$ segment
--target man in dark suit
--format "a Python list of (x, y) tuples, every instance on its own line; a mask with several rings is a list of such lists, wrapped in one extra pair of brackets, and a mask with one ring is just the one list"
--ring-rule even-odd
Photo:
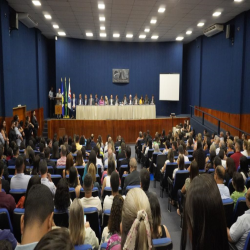
[(115, 105), (119, 105), (119, 100), (118, 95), (116, 95), (115, 100)]
[(85, 95), (85, 99), (84, 97), (83, 105), (87, 106), (88, 105), (89, 105), (86, 93)]
[(55, 161), (51, 161), (50, 158), (50, 151), (49, 147), (46, 147), (44, 151), (45, 159), (47, 163), (47, 166), (52, 166), (54, 169), (55, 171), (56, 163)]
[(31, 113), (32, 115), (31, 122), (34, 126), (33, 131), (34, 136), (36, 139), (38, 128), (39, 130), (39, 124), (36, 117), (36, 113), (34, 109)]
[(133, 105), (139, 105), (139, 97), (138, 99), (137, 94), (135, 94), (135, 96), (133, 100)]
[(152, 98), (149, 104), (151, 105), (155, 105), (154, 95), (152, 95)]
[(78, 105), (83, 105), (83, 101), (82, 96), (83, 95), (79, 94), (79, 98), (77, 104)]
[(99, 104), (99, 100), (97, 95), (96, 93), (94, 101), (95, 105), (98, 105)]
[(75, 97), (75, 93), (73, 93), (73, 98), (71, 100), (71, 114), (72, 112), (71, 117), (74, 118), (76, 117), (76, 111), (77, 99)]
[(115, 104), (115, 100), (113, 99), (113, 95), (111, 95), (109, 101), (109, 105), (114, 105)]
[(89, 103), (88, 105), (95, 105), (95, 102), (93, 98), (92, 99), (92, 94), (90, 94)]
[(17, 136), (15, 130), (15, 122), (13, 119), (11, 122), (11, 127), (9, 133), (9, 140), (10, 144), (12, 141), (16, 142)]
[(94, 141), (94, 134), (91, 134), (91, 138), (90, 136), (91, 141), (90, 144), (93, 149), (96, 145), (96, 143)]
[(129, 163), (130, 169), (130, 174), (127, 176), (125, 178), (123, 190), (123, 193), (125, 196), (126, 192), (126, 188), (127, 186), (140, 185), (140, 175), (138, 171), (137, 170), (137, 162), (135, 158), (131, 158)]

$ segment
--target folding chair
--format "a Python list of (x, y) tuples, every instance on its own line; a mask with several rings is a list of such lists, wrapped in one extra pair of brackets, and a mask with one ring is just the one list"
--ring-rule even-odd
[(92, 246), (89, 244), (85, 244), (83, 245), (77, 245), (73, 248), (76, 250), (92, 250)]
[(128, 165), (121, 165), (120, 168), (119, 172), (120, 178), (121, 178), (124, 172), (127, 171), (127, 173), (129, 169)]
[(8, 229), (12, 232), (13, 232), (13, 229), (11, 221), (8, 210), (5, 208), (0, 208), (0, 219), (1, 223), (0, 224), (0, 228), (1, 230)]
[(165, 163), (165, 162), (167, 159), (167, 155), (163, 154), (158, 154), (156, 160), (156, 164), (152, 164), (154, 165), (155, 172), (154, 170), (154, 186), (156, 189), (156, 181), (160, 181), (161, 177), (160, 169), (162, 168)]
[(110, 215), (111, 210), (107, 209), (109, 210), (104, 210), (103, 213), (103, 228), (105, 228), (108, 224), (108, 222)]
[(235, 206), (233, 215), (232, 224), (236, 222), (237, 218), (245, 213), (246, 210), (248, 210), (248, 208), (246, 204), (246, 198), (244, 197), (240, 197), (237, 201), (236, 205)]
[(117, 163), (117, 170), (119, 171), (121, 164), (122, 161), (126, 159), (127, 158), (122, 158), (118, 160)]
[(11, 189), (9, 192), (9, 194), (11, 194), (15, 200), (16, 205), (17, 204), (21, 197), (24, 196), (25, 196), (26, 192), (26, 189)]
[(157, 250), (170, 250), (174, 247), (173, 246), (172, 242), (170, 238), (160, 238), (158, 239), (154, 239), (152, 240), (153, 246), (154, 249)]
[(228, 229), (229, 227), (230, 229), (233, 214), (234, 206), (234, 201), (231, 199), (224, 199), (222, 200), (225, 213), (226, 221)]
[(53, 218), (56, 226), (63, 227), (64, 227), (68, 228), (69, 224), (69, 217), (68, 210), (64, 211), (60, 211), (56, 209), (54, 209), (54, 214)]
[(95, 233), (97, 238), (100, 239), (100, 226), (99, 222), (98, 209), (95, 207), (92, 207), (88, 208), (84, 208), (84, 214), (86, 215), (86, 219), (89, 223), (91, 228)]
[[(94, 197), (98, 197), (99, 195), (99, 191), (97, 187), (94, 187), (92, 190), (92, 196)], [(81, 188), (80, 191), (80, 198), (86, 197), (85, 196), (85, 192), (83, 188)]]
[(15, 208), (17, 209), (14, 209), (12, 220), (13, 224), (13, 229), (14, 235), (17, 241), (20, 242), (21, 242), (21, 230), (20, 226), (21, 216), (24, 214), (25, 210), (26, 209)]

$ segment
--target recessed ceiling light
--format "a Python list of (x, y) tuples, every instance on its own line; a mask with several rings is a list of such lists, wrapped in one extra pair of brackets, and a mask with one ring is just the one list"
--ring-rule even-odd
[(196, 25), (199, 27), (201, 27), (205, 25), (203, 24), (205, 23), (201, 22)]
[(100, 33), (100, 37), (106, 37), (106, 33)]
[(105, 4), (103, 3), (99, 3), (98, 5), (98, 9), (105, 9)]
[(54, 29), (58, 29), (60, 27), (56, 24), (54, 24), (53, 27)]
[(126, 38), (133, 38), (133, 34), (128, 34), (127, 33)]
[(176, 41), (181, 41), (185, 38), (181, 36), (180, 36), (176, 38)]
[(151, 36), (151, 39), (158, 39), (159, 36), (155, 35)]
[(101, 30), (105, 30), (105, 26), (101, 26), (100, 29)]
[(165, 12), (165, 8), (164, 7), (160, 7), (158, 10), (159, 13), (164, 13)]
[(57, 35), (62, 36), (66, 36), (66, 33), (62, 31), (57, 33), (59, 34)]
[(146, 32), (150, 32), (150, 29), (149, 28), (145, 28), (144, 32), (145, 31)]
[(214, 12), (213, 15), (214, 16), (216, 17), (221, 15), (221, 12)]
[(142, 39), (146, 38), (146, 35), (140, 35), (139, 38)]
[(120, 36), (120, 34), (118, 33), (114, 33), (113, 36), (115, 38), (119, 38)]
[(242, 2), (242, 0), (233, 0), (236, 2)]
[(154, 24), (158, 21), (155, 19), (151, 19), (150, 23), (153, 24)]
[(86, 35), (88, 37), (93, 37), (93, 33), (89, 32), (87, 32)]
[(47, 14), (46, 14), (43, 16), (47, 19), (51, 19), (52, 18), (51, 15)]
[(104, 16), (100, 16), (102, 17), (99, 17), (100, 22), (101, 21), (105, 21), (105, 17)]
[(40, 1), (34, 1), (36, 0), (32, 1), (35, 6), (41, 6), (41, 5)]
[(189, 30), (185, 33), (188, 35), (192, 34), (192, 31)]

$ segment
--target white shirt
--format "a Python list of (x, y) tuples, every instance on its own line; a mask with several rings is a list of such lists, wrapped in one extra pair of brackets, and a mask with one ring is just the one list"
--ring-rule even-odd
[(33, 243), (22, 245), (17, 245), (15, 249), (16, 250), (33, 250), (36, 246), (38, 243), (39, 242), (35, 242)]
[(247, 150), (245, 150), (241, 152), (241, 154), (247, 157), (249, 157), (250, 155), (249, 156)]
[(74, 108), (75, 106), (75, 99), (72, 100), (73, 106)]
[(131, 105), (132, 104), (132, 100), (129, 100), (129, 104)]
[(54, 98), (53, 97), (53, 93), (50, 89), (49, 94), (50, 99)]
[(84, 208), (95, 207), (98, 209), (98, 213), (100, 214), (102, 213), (102, 209), (101, 202), (99, 198), (100, 197), (93, 197), (93, 196), (89, 198), (84, 197), (80, 199)]
[(231, 198), (230, 195), (230, 193), (228, 187), (223, 184), (217, 184), (221, 197), (222, 201), (223, 199), (227, 199)]
[(53, 197), (54, 197), (56, 192), (56, 188), (53, 182), (51, 182), (46, 178), (41, 178), (41, 184), (42, 184), (48, 187), (52, 193)]
[(102, 159), (100, 159), (96, 157), (96, 166), (100, 165), (101, 167), (101, 172), (105, 171), (104, 170), (103, 166)]
[(220, 148), (217, 148), (216, 151), (216, 155), (218, 155), (220, 150)]
[(236, 243), (236, 246), (238, 250), (243, 250), (248, 234), (250, 231), (250, 209), (244, 212), (246, 213), (244, 214), (243, 215), (238, 217), (236, 222), (231, 226), (230, 231), (230, 236), (232, 240)]
[(226, 160), (221, 160), (222, 165), (226, 170)]
[(27, 189), (28, 183), (31, 177), (32, 176), (26, 175), (23, 174), (25, 173), (19, 173), (21, 174), (17, 174), (11, 178), (10, 185), (10, 189)]
[[(103, 210), (111, 210), (111, 209), (113, 202), (114, 197), (113, 195), (109, 195), (111, 196), (106, 195), (103, 203)], [(122, 196), (124, 200), (125, 198), (124, 194), (123, 196)]]
[(87, 228), (85, 228), (85, 235), (84, 244), (89, 244), (91, 245), (93, 249), (98, 249), (99, 245), (99, 240), (96, 236), (95, 232), (89, 227)]

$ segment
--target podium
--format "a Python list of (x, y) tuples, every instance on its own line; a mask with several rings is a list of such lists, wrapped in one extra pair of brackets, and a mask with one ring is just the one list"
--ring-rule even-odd
[(62, 103), (62, 97), (56, 97), (54, 98), (55, 104), (55, 115), (62, 115), (62, 105), (61, 104), (57, 104), (57, 101), (61, 101)]

